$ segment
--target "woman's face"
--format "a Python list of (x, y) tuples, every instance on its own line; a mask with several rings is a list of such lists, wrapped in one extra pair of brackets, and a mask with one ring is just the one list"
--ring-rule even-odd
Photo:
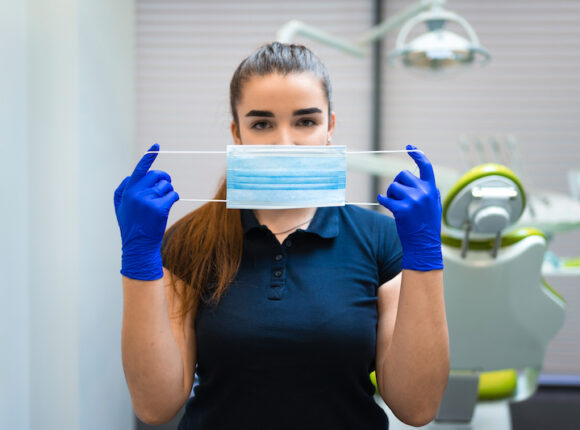
[(244, 83), (242, 90), (242, 97), (237, 106), (237, 112), (239, 120), (239, 129), (233, 121), (231, 129), (235, 144), (254, 145), (329, 145), (334, 129), (334, 113), (332, 113), (329, 125), (328, 104), (320, 79), (308, 73), (296, 73), (286, 75), (276, 74), (261, 76), (254, 76)]

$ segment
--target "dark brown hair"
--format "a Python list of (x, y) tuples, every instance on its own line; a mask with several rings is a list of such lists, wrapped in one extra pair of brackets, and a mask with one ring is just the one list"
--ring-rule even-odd
[[(226, 208), (226, 204), (219, 202), (209, 202), (179, 220), (166, 231), (162, 251), (163, 264), (174, 276), (185, 284), (183, 291), (177, 290), (174, 278), (173, 283), (174, 291), (179, 294), (182, 302), (181, 314), (182, 318), (202, 300), (211, 303), (217, 303), (234, 279), (241, 264), (243, 236), (239, 210)], [(238, 126), (237, 106), (242, 96), (244, 83), (253, 76), (264, 76), (270, 74), (310, 73), (319, 78), (328, 102), (329, 117), (331, 113), (331, 87), (328, 73), (322, 62), (308, 49), (304, 46), (274, 42), (264, 46), (242, 61), (234, 73), (230, 85), (230, 103), (233, 119)], [(224, 177), (214, 200), (226, 200), (226, 182)]]
[(320, 79), (328, 105), (329, 120), (332, 110), (332, 92), (329, 75), (325, 66), (315, 54), (307, 48), (301, 45), (289, 44), (275, 42), (270, 44), (263, 46), (253, 54), (242, 61), (234, 73), (230, 85), (230, 108), (235, 123), (239, 128), (239, 119), (237, 113), (237, 106), (242, 96), (243, 84), (253, 76), (263, 76), (275, 73), (286, 75), (293, 73), (310, 73)]

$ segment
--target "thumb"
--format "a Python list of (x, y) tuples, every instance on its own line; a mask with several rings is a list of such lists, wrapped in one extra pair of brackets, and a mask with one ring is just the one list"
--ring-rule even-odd
[(409, 152), (409, 156), (413, 159), (419, 168), (420, 174), (420, 178), (425, 181), (435, 184), (435, 179), (433, 169), (431, 164), (429, 160), (424, 153), (419, 151), (415, 146), (411, 145), (407, 145), (406, 148), (408, 150), (413, 150), (418, 152)]
[(399, 205), (397, 201), (386, 196), (380, 194), (378, 195), (377, 196), (377, 200), (379, 204), (386, 208), (394, 214), (398, 208)]
[[(159, 149), (159, 146), (156, 142), (141, 159), (134, 170), (131, 176), (131, 182), (134, 183), (146, 175), (151, 166), (157, 157)], [(149, 151), (155, 151), (152, 153)]]

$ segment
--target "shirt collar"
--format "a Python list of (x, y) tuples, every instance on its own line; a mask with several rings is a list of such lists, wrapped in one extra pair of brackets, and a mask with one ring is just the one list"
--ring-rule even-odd
[(323, 238), (333, 238), (337, 236), (339, 232), (339, 225), (338, 220), (339, 216), (338, 211), (338, 207), (318, 207), (314, 217), (306, 231), (314, 233)]
[[(338, 207), (318, 207), (309, 226), (306, 231), (312, 233), (316, 234), (323, 238), (333, 238), (337, 236), (339, 231), (339, 224), (338, 220), (339, 216), (338, 211)], [(244, 234), (253, 229), (260, 228), (261, 226), (254, 214), (253, 210), (249, 209), (241, 209), (241, 221)]]
[(253, 210), (249, 209), (241, 209), (240, 211), (241, 215), (241, 219), (242, 227), (244, 234), (251, 230), (256, 228), (260, 228), (261, 226), (258, 221), (254, 214)]

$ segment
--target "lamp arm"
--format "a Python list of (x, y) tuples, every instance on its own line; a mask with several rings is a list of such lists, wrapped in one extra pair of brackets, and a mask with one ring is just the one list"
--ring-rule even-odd
[(332, 35), (329, 33), (309, 25), (297, 20), (291, 20), (284, 25), (277, 33), (277, 41), (284, 43), (289, 43), (293, 40), (295, 36), (300, 35), (305, 36), (311, 39), (360, 57), (364, 56), (364, 51), (359, 47), (349, 42)]
[(450, 16), (449, 20), (458, 22), (464, 29), (468, 35), (473, 45), (479, 46), (480, 44), (479, 40), (475, 32), (470, 24), (462, 17), (456, 14), (457, 13), (447, 12)]
[(481, 54), (485, 58), (481, 64), (485, 64), (489, 62), (491, 58), (490, 52), (481, 45), (477, 36), (472, 26), (462, 17), (454, 13), (451, 13), (453, 16), (455, 21), (459, 23), (463, 27), (470, 38), (472, 46), (471, 47), (472, 51)]
[(371, 28), (362, 34), (357, 40), (357, 45), (364, 46), (382, 38), (388, 32), (398, 27), (411, 18), (431, 7), (444, 4), (446, 0), (421, 0), (415, 4), (410, 6), (386, 21)]

